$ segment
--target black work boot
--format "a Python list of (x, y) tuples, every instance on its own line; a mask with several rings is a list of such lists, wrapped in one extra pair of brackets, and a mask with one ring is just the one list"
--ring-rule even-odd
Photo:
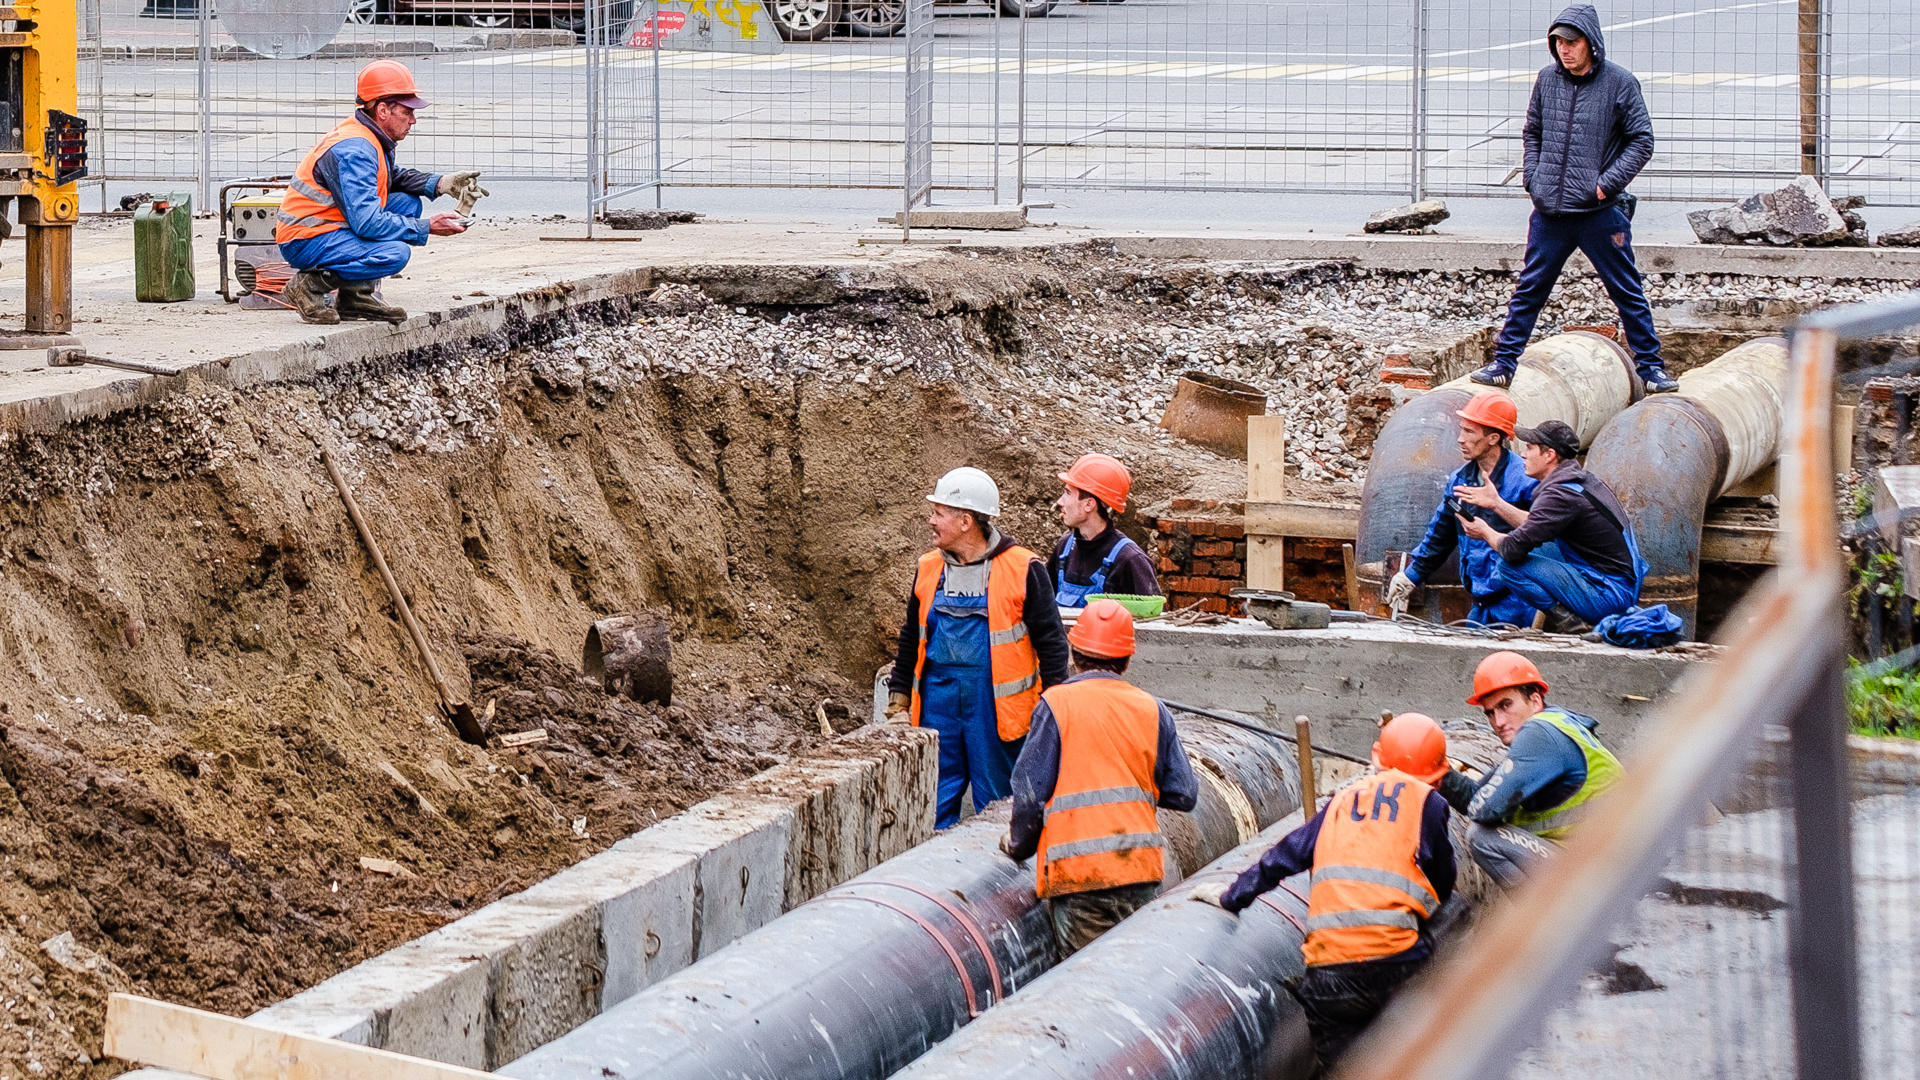
[(282, 295), (295, 307), (304, 322), (323, 325), (338, 324), (342, 315), (327, 303), (327, 294), (339, 288), (341, 283), (331, 272), (324, 270), (306, 270), (296, 273), (283, 289)]
[(1593, 630), (1593, 624), (1589, 623), (1563, 605), (1555, 604), (1544, 613), (1544, 619), (1539, 628), (1550, 634), (1583, 635)]
[(340, 283), (338, 303), (340, 318), (374, 321), (384, 321), (397, 324), (408, 318), (405, 310), (399, 307), (385, 304), (375, 297), (374, 290), (380, 279), (353, 280)]

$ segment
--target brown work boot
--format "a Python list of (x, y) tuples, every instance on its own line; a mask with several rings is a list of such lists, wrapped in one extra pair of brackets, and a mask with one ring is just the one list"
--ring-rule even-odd
[(408, 318), (405, 310), (399, 307), (386, 304), (375, 297), (374, 290), (380, 278), (354, 281), (342, 281), (339, 287), (338, 305), (340, 318), (387, 322), (397, 324)]
[(307, 270), (296, 273), (284, 288), (282, 294), (296, 309), (304, 321), (311, 324), (337, 324), (341, 319), (340, 313), (327, 303), (327, 294), (340, 287), (340, 282), (330, 272), (323, 270)]

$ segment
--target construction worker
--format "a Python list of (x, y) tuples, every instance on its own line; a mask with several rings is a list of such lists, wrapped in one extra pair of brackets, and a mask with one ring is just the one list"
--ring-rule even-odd
[(1198, 798), (1198, 784), (1166, 706), (1122, 678), (1135, 649), (1133, 617), (1116, 601), (1104, 599), (1088, 604), (1068, 635), (1074, 677), (1047, 690), (1033, 713), (1031, 727), (1012, 774), (1013, 804), (1011, 827), (1001, 849), (1017, 861), (1036, 855), (1036, 893), (1048, 902), (1050, 919), (1062, 958), (1075, 953), (1155, 897), (1165, 876), (1164, 842), (1154, 808), (1192, 811)]
[(932, 727), (940, 734), (940, 763), (935, 828), (945, 829), (960, 822), (961, 796), (971, 787), (975, 811), (1010, 794), (1010, 773), (1042, 691), (1068, 679), (1068, 645), (1043, 560), (992, 525), (1001, 508), (997, 484), (980, 469), (962, 467), (943, 475), (929, 498), (935, 549), (921, 556), (890, 682), (888, 718)]
[(1059, 607), (1078, 608), (1086, 605), (1088, 596), (1103, 593), (1149, 596), (1160, 594), (1154, 569), (1144, 550), (1114, 525), (1114, 517), (1125, 509), (1132, 479), (1121, 462), (1105, 454), (1085, 454), (1065, 473), (1057, 474), (1066, 488), (1055, 504), (1069, 530), (1058, 543), (1048, 565)]
[(1499, 556), (1489, 544), (1460, 528), (1460, 519), (1479, 519), (1503, 534), (1524, 519), (1537, 483), (1527, 475), (1521, 458), (1506, 447), (1517, 422), (1517, 407), (1507, 394), (1491, 391), (1477, 394), (1455, 415), (1460, 418), (1457, 445), (1466, 462), (1448, 478), (1445, 489), (1449, 494), (1435, 510), (1424, 538), (1389, 583), (1386, 598), (1389, 608), (1404, 610), (1415, 586), (1431, 578), (1457, 548), (1460, 577), (1475, 600), (1467, 618), (1483, 624), (1505, 623), (1520, 627), (1531, 627), (1536, 610), (1513, 594), (1498, 577)]
[[(344, 318), (399, 322), (407, 318), (404, 309), (384, 303), (374, 295), (378, 282), (407, 266), (412, 248), (426, 245), (429, 235), (450, 236), (466, 231), (459, 214), (444, 211), (423, 219), (423, 200), (477, 189), (478, 172), (430, 174), (394, 166), (394, 148), (414, 128), (416, 110), (427, 106), (406, 66), (394, 60), (376, 60), (362, 69), (357, 80), (358, 111), (332, 129), (301, 162), (282, 199), (275, 237), (287, 263), (297, 271), (282, 293), (307, 323), (332, 324)], [(338, 290), (337, 305), (328, 306), (327, 295)]]
[(1633, 608), (1647, 569), (1631, 527), (1614, 493), (1604, 481), (1586, 472), (1578, 463), (1579, 441), (1574, 431), (1562, 421), (1549, 420), (1534, 428), (1516, 428), (1527, 475), (1538, 481), (1530, 507), (1523, 511), (1501, 504), (1494, 506), (1493, 513), (1515, 527), (1503, 534), (1482, 518), (1457, 517), (1462, 532), (1483, 541), (1499, 553), (1495, 579), (1520, 600), (1544, 613), (1543, 627), (1555, 633), (1585, 633), (1606, 617)]
[(1195, 887), (1192, 897), (1236, 914), (1288, 878), (1312, 869), (1304, 959), (1307, 971), (1292, 990), (1305, 1009), (1309, 1030), (1323, 1069), (1329, 1069), (1395, 993), (1432, 956), (1433, 940), (1427, 926), (1453, 894), (1456, 870), (1448, 828), (1448, 805), (1435, 788), (1448, 771), (1445, 733), (1426, 715), (1405, 712), (1382, 726), (1373, 754), (1377, 771), (1339, 788), (1311, 820), (1285, 837), (1231, 883), (1205, 882)]
[(1456, 807), (1473, 821), (1468, 836), (1472, 857), (1502, 888), (1519, 885), (1532, 865), (1555, 852), (1587, 805), (1624, 775), (1618, 759), (1598, 740), (1596, 719), (1546, 704), (1548, 684), (1536, 666), (1518, 652), (1502, 651), (1490, 654), (1477, 666), (1469, 704), (1479, 706), (1496, 734), (1509, 750), (1465, 801), (1448, 786)]

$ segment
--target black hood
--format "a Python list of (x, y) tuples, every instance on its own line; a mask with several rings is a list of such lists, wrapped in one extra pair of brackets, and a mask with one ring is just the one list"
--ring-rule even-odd
[(1597, 11), (1591, 4), (1574, 4), (1565, 8), (1549, 27), (1547, 45), (1550, 56), (1555, 64), (1560, 63), (1550, 35), (1553, 28), (1564, 25), (1576, 30), (1588, 40), (1594, 56), (1594, 70), (1600, 68), (1605, 62), (1605, 46)]

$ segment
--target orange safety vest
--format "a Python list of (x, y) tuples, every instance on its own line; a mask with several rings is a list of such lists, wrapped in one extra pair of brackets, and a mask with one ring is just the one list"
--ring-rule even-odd
[[(1039, 659), (1029, 639), (1023, 616), (1028, 566), (1040, 558), (1028, 549), (1015, 544), (991, 560), (986, 607), (989, 628), (990, 662), (998, 735), (1004, 742), (1024, 737), (1031, 723), (1031, 715), (1040, 698)], [(921, 723), (922, 703), (921, 683), (926, 663), (930, 611), (946, 564), (938, 549), (921, 556), (915, 588), (918, 603), (919, 635), (910, 716), (915, 727)]]
[(1159, 792), (1154, 780), (1158, 746), (1159, 706), (1152, 696), (1119, 679), (1091, 678), (1056, 685), (1042, 695), (1053, 715), (1060, 735), (1059, 770), (1054, 793), (1047, 806), (1036, 859), (1037, 895), (1047, 897), (1163, 880), (1163, 840), (1155, 813)]
[(1364, 777), (1339, 790), (1328, 804), (1315, 846), (1304, 958), (1310, 966), (1376, 959), (1399, 953), (1415, 945), (1421, 925), (1440, 907), (1435, 891), (1417, 862), (1424, 806), (1431, 787), (1396, 769)]
[(276, 242), (282, 244), (309, 238), (347, 227), (346, 218), (334, 194), (321, 187), (315, 177), (314, 168), (322, 156), (338, 143), (351, 138), (364, 139), (371, 145), (378, 163), (377, 192), (382, 208), (386, 205), (389, 188), (389, 169), (386, 155), (375, 137), (358, 118), (349, 117), (324, 136), (302, 161), (283, 196), (276, 227)]

